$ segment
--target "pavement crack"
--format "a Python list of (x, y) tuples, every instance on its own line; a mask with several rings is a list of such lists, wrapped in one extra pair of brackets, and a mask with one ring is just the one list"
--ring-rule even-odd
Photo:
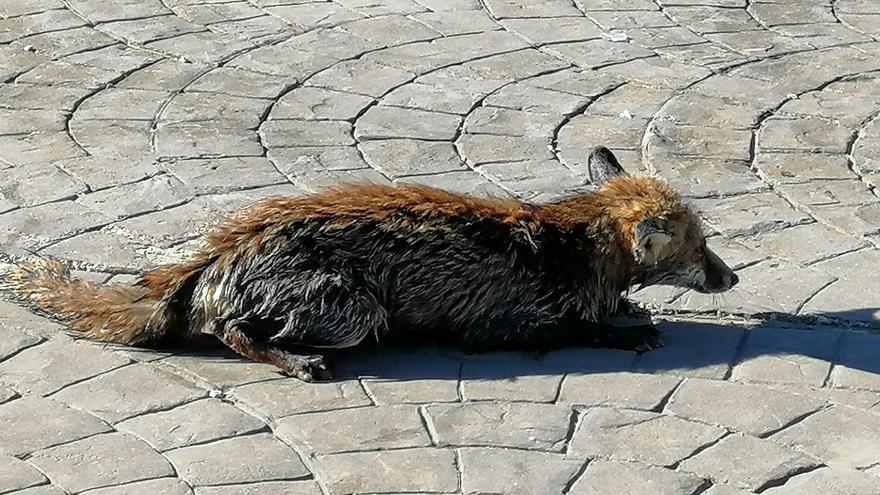
[(438, 435), (435, 426), (426, 406), (422, 405), (418, 409), (419, 418), (428, 436), (432, 446), (437, 447), (439, 444)]
[(554, 450), (561, 446), (561, 451), (567, 454), (571, 442), (580, 422), (581, 417), (584, 415), (584, 411), (577, 408), (572, 408), (569, 418), (569, 424), (564, 438), (559, 442), (560, 446), (554, 445), (552, 446)]
[(561, 493), (564, 494), (568, 494), (576, 483), (581, 479), (592, 460), (586, 460), (582, 465), (572, 476), (565, 484)]
[(650, 411), (659, 413), (663, 413), (671, 400), (677, 391), (682, 387), (686, 380), (687, 379), (682, 379), (674, 386), (670, 392), (663, 397), (661, 399), (656, 406), (650, 409)]
[(837, 277), (835, 277), (830, 280), (819, 287), (810, 294), (802, 301), (801, 301), (793, 312), (794, 315), (800, 315), (804, 308), (816, 297), (826, 289), (830, 287), (840, 279)]
[(693, 458), (705, 451), (718, 444), (727, 437), (732, 435), (733, 433), (729, 431), (725, 431), (720, 437), (712, 441), (706, 443), (698, 447), (692, 452), (683, 458), (665, 467), (673, 470), (677, 470), (683, 462)]
[(778, 428), (761, 433), (758, 438), (766, 439), (804, 421), (810, 417), (820, 412), (830, 409), (831, 405), (825, 405), (814, 410), (807, 412), (796, 417), (779, 427)]
[(754, 493), (758, 494), (762, 493), (771, 488), (782, 486), (784, 485), (793, 478), (816, 470), (827, 466), (821, 462), (815, 465), (800, 467), (781, 477), (769, 480), (755, 490)]

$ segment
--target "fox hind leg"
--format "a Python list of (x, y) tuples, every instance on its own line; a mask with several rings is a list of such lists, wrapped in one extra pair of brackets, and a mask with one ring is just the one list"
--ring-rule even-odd
[(237, 353), (253, 361), (274, 365), (284, 373), (306, 382), (311, 382), (315, 380), (327, 380), (332, 377), (321, 355), (305, 355), (295, 354), (269, 343), (257, 341), (244, 331), (245, 326), (241, 320), (231, 320), (225, 324), (216, 336), (230, 348)]

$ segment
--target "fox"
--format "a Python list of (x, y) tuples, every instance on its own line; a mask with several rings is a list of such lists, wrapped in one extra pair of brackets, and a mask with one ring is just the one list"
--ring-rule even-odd
[(666, 182), (650, 176), (627, 174), (610, 149), (599, 145), (588, 156), (588, 172), (595, 189), (541, 205), (520, 200), (459, 194), (421, 185), (344, 184), (311, 195), (267, 197), (220, 222), (205, 234), (203, 247), (185, 261), (145, 271), (133, 284), (103, 285), (72, 279), (66, 264), (46, 256), (14, 264), (2, 278), (7, 292), (68, 322), (70, 328), (93, 340), (135, 346), (153, 347), (202, 334), (213, 335), (241, 357), (275, 366), (281, 373), (308, 382), (333, 378), (324, 356), (332, 349), (351, 348), (364, 342), (412, 337), (451, 340), (468, 352), (552, 349), (569, 346), (625, 349), (643, 352), (663, 346), (660, 331), (649, 321), (625, 326), (613, 321), (631, 313), (630, 292), (635, 286), (672, 285), (706, 293), (725, 292), (738, 284), (738, 276), (707, 246), (698, 216)]

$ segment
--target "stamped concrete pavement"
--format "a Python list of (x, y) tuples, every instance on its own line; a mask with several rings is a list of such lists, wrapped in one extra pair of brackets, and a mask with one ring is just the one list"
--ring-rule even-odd
[(652, 289), (634, 295), (662, 319), (669, 346), (644, 355), (577, 348), (548, 353), (466, 356), (445, 349), (380, 347), (332, 357), (338, 381), (307, 385), (215, 349), (146, 351), (97, 345), (74, 339), (61, 325), (0, 302), (0, 493), (23, 494), (498, 494), (876, 494), (880, 485), (880, 199), (880, 0), (659, 0), (6, 0), (0, 7), (0, 253), (34, 251), (66, 259), (91, 281), (126, 283), (138, 270), (187, 257), (207, 224), (261, 197), (314, 191), (339, 181), (418, 182), (464, 192), (546, 201), (589, 188), (584, 164), (591, 146), (609, 145), (630, 169), (659, 175), (688, 196), (704, 218), (712, 247), (735, 266), (742, 282), (733, 292), (714, 298), (682, 290)]

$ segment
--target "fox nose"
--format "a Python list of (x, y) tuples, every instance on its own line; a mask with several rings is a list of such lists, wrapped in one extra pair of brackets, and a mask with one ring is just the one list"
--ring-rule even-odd
[(739, 278), (737, 274), (736, 273), (732, 273), (730, 279), (730, 286), (731, 288), (735, 286), (739, 281)]

